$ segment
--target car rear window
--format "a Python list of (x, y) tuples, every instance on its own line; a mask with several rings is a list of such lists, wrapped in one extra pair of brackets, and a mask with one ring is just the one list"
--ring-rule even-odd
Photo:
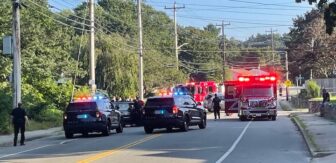
[(128, 110), (131, 106), (131, 104), (129, 103), (121, 103), (117, 106), (119, 106), (119, 110)]
[(82, 102), (78, 103), (70, 103), (67, 108), (67, 111), (71, 111), (86, 110), (96, 110), (97, 108), (97, 106), (96, 102)]
[(158, 106), (173, 106), (174, 104), (174, 99), (172, 98), (151, 98), (153, 99), (148, 99), (145, 106), (147, 107)]

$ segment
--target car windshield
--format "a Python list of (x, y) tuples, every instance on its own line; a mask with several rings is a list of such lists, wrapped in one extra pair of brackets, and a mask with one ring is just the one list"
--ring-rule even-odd
[(243, 88), (242, 95), (245, 96), (255, 96), (272, 97), (273, 95), (273, 91), (271, 86), (267, 87), (249, 87)]
[(124, 111), (129, 109), (130, 108), (130, 104), (128, 103), (121, 103), (117, 106), (119, 106), (119, 110)]
[(152, 99), (148, 99), (145, 106), (147, 107), (158, 106), (173, 106), (174, 104), (174, 99), (172, 98), (154, 98)]
[(96, 102), (79, 102), (77, 103), (70, 103), (67, 108), (66, 110), (69, 111), (75, 111), (90, 110), (95, 110), (97, 109), (97, 105)]

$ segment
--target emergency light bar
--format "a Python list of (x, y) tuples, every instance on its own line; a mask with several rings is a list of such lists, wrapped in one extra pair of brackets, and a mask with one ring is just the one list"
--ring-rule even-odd
[(254, 81), (258, 82), (258, 81), (262, 82), (269, 81), (274, 82), (276, 81), (276, 77), (274, 76), (240, 76), (239, 78), (238, 76), (238, 81), (241, 82), (245, 82)]

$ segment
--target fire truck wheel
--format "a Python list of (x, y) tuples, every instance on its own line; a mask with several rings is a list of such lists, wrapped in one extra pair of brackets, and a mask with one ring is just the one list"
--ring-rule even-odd
[(272, 118), (272, 121), (276, 121), (277, 117), (278, 116), (272, 116), (271, 120)]
[(242, 121), (246, 121), (248, 119), (244, 116), (240, 116), (239, 119)]

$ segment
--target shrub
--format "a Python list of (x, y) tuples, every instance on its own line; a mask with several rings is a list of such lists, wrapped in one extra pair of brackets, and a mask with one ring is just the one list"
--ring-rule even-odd
[(312, 98), (319, 97), (320, 91), (320, 86), (315, 82), (317, 81), (310, 80), (307, 82), (307, 86), (306, 86), (309, 98)]

